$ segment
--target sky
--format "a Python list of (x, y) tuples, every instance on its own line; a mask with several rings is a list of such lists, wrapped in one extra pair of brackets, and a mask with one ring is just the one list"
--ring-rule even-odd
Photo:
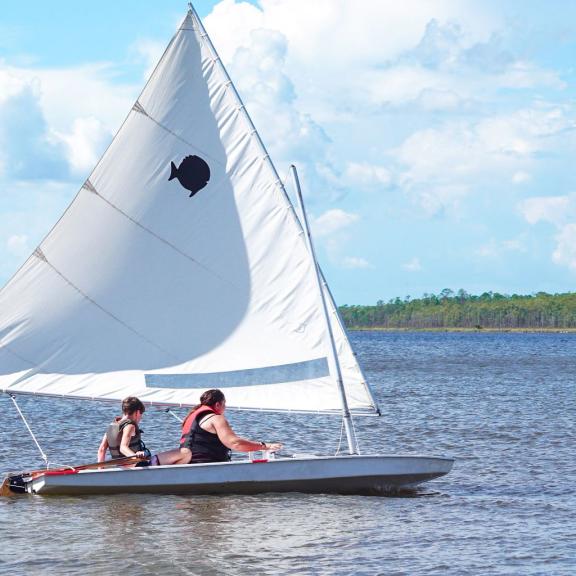
[[(287, 178), (290, 163), (298, 167), (319, 260), (338, 304), (373, 304), (380, 300), (462, 289), (474, 294), (490, 291), (508, 294), (574, 291), (576, 283), (576, 59), (576, 1), (556, 0), (552, 4), (529, 0), (279, 0), (204, 0), (194, 3), (281, 176)], [(167, 0), (102, 0), (93, 3), (31, 1), (5, 4), (0, 17), (0, 285), (7, 281), (46, 235), (82, 185), (131, 108), (147, 78), (186, 11), (186, 2)]]

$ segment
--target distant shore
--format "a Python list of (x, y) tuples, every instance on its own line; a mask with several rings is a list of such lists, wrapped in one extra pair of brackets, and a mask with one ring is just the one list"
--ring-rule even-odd
[(410, 297), (392, 299), (387, 302), (380, 300), (374, 305), (343, 305), (339, 307), (339, 312), (346, 327), (355, 330), (453, 332), (508, 332), (531, 333), (569, 333), (576, 332), (576, 292), (560, 294), (548, 294), (543, 292), (527, 295), (510, 295), (488, 292), (478, 295), (472, 295), (461, 289), (455, 292), (449, 289), (444, 289), (438, 294), (425, 294), (420, 298), (414, 299)]
[(576, 328), (473, 328), (453, 327), (421, 328), (391, 327), (363, 327), (348, 327), (347, 331), (364, 331), (387, 332), (455, 332), (478, 333), (576, 333)]

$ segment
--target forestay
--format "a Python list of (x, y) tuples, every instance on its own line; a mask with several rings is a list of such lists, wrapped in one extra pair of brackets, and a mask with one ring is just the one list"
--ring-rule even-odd
[[(114, 140), (61, 219), (0, 294), (0, 391), (114, 400), (135, 394), (148, 404), (192, 405), (204, 389), (215, 387), (224, 388), (230, 408), (311, 411), (340, 411), (341, 403), (328, 360), (329, 343), (311, 258), (298, 220), (275, 171), (195, 13), (191, 9)], [(325, 288), (349, 406), (353, 413), (375, 413), (376, 407), (339, 320), (335, 305)]]

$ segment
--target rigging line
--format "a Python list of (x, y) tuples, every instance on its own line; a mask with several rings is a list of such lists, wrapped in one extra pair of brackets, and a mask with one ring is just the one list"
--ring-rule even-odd
[(47, 469), (49, 466), (49, 460), (47, 455), (45, 454), (35, 436), (24, 415), (20, 409), (17, 403), (14, 394), (8, 393), (18, 412), (30, 434), (37, 447), (40, 452), (41, 456), (45, 463)]
[(341, 419), (340, 435), (338, 445), (335, 454), (336, 457), (340, 452), (341, 445), (343, 436), (344, 426), (344, 418)]
[(228, 284), (235, 288), (238, 288), (235, 283), (221, 276), (191, 256), (180, 249), (169, 241), (159, 235), (133, 218), (109, 200), (103, 196), (90, 184), (91, 188), (84, 184), (83, 189), (88, 191), (94, 194), (111, 207), (140, 228), (175, 251), (198, 266), (223, 283)]
[[(356, 428), (355, 427), (353, 418), (350, 419), (351, 422), (354, 434), (354, 437), (357, 438)], [(361, 455), (361, 451), (360, 449), (359, 442), (356, 442), (356, 446), (357, 454), (360, 455)]]
[(182, 360), (178, 358), (168, 351), (133, 328), (125, 322), (99, 304), (73, 283), (50, 262), (44, 257), (43, 259), (48, 266), (70, 286), (80, 294), (84, 298), (100, 310), (134, 334), (146, 342), (159, 350), (168, 356), (173, 360), (182, 364)]
[(183, 421), (183, 419), (181, 418), (176, 414), (169, 408), (164, 408), (166, 409), (161, 409), (162, 412), (169, 414), (175, 418), (178, 422), (182, 423)]

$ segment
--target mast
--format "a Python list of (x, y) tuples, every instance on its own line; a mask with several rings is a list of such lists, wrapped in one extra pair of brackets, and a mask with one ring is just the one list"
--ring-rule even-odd
[(316, 257), (308, 222), (298, 176), (295, 165), (291, 165), (290, 167), (295, 186), (302, 215), (302, 222), (306, 236), (306, 241), (314, 266), (317, 285), (320, 296), (330, 342), (330, 353), (336, 372), (335, 376), (342, 404), (342, 411), (348, 444), (349, 454), (358, 454), (358, 445), (347, 400), (339, 361), (328, 311), (320, 272)]

